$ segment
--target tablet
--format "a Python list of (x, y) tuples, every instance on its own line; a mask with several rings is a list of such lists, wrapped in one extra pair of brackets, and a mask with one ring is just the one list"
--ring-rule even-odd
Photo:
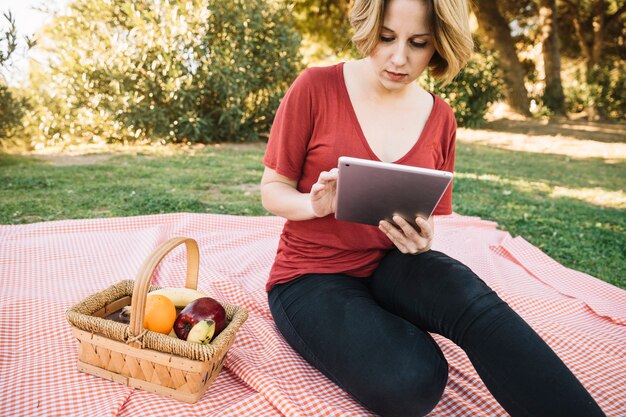
[(372, 225), (378, 225), (381, 220), (385, 219), (394, 224), (391, 219), (394, 214), (398, 214), (414, 226), (416, 216), (420, 216), (426, 219), (430, 217), (452, 180), (453, 176), (450, 172), (342, 156), (338, 162), (337, 203), (336, 207), (335, 218), (339, 220)]

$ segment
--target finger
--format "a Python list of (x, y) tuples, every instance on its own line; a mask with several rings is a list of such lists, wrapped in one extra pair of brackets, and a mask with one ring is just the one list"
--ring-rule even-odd
[(326, 184), (321, 183), (317, 182), (319, 183), (314, 183), (311, 188), (311, 193), (315, 192), (320, 191), (326, 188)]
[(337, 175), (338, 171), (335, 167), (334, 169), (331, 169), (331, 171), (322, 171), (319, 176), (318, 178), (318, 182), (323, 182), (325, 183), (335, 181), (337, 180)]
[(318, 198), (322, 195), (326, 188), (325, 184), (318, 183), (314, 183), (311, 188), (310, 193), (313, 198)]
[(406, 253), (410, 253), (409, 242), (401, 231), (397, 229), (397, 227), (386, 221), (381, 221), (379, 224), (379, 228), (391, 241), (401, 252)]
[(429, 240), (432, 239), (433, 235), (433, 231), (430, 224), (427, 220), (423, 218), (418, 216), (419, 217), (416, 217), (415, 221), (420, 230), (419, 234), (424, 238)]
[(431, 239), (422, 237), (419, 233), (416, 232), (413, 226), (397, 215), (398, 218), (394, 217), (393, 219), (396, 224), (404, 226), (399, 229), (387, 222), (381, 222), (385, 227), (385, 231), (387, 232), (390, 239), (400, 250), (401, 246), (404, 250), (401, 251), (404, 253), (417, 254), (427, 251), (430, 247), (431, 243)]
[(416, 234), (411, 236), (413, 244), (415, 245), (415, 253), (421, 253), (426, 251), (430, 249), (432, 242), (434, 231), (429, 222), (423, 218), (418, 216), (416, 219)]
[(408, 239), (415, 241), (420, 238), (420, 235), (412, 225), (399, 215), (394, 215), (393, 220), (400, 228)]

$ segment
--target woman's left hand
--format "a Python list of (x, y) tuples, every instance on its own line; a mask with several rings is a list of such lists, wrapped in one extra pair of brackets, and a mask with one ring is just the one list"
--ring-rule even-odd
[(389, 222), (384, 220), (379, 223), (379, 228), (394, 244), (403, 254), (418, 254), (428, 251), (431, 247), (432, 241), (434, 234), (434, 225), (432, 217), (428, 221), (420, 217), (416, 217), (415, 221), (420, 230), (418, 231), (413, 226), (400, 216), (396, 215), (392, 219), (398, 227), (394, 226)]

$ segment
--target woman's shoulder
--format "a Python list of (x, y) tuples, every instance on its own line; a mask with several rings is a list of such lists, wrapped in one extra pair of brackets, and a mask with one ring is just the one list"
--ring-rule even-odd
[(341, 64), (337, 64), (330, 66), (311, 66), (302, 71), (289, 88), (289, 95), (296, 97), (307, 97), (313, 105), (319, 102), (325, 102), (329, 97), (336, 98), (341, 88), (342, 76)]
[(338, 83), (341, 78), (341, 74), (343, 63), (326, 66), (310, 66), (303, 71), (298, 78), (303, 82), (318, 85), (322, 87), (328, 87), (328, 84), (333, 83)]
[(433, 93), (429, 93), (432, 95), (434, 102), (434, 107), (437, 111), (437, 112), (443, 116), (450, 117), (454, 117), (454, 112), (452, 108), (452, 107), (448, 104), (449, 103), (439, 96)]
[(340, 73), (344, 64), (345, 63), (341, 62), (336, 64), (323, 66), (314, 65), (307, 67), (304, 71), (312, 76), (325, 77), (336, 77), (338, 73)]
[(456, 120), (455, 116), (454, 111), (450, 105), (442, 98), (436, 94), (430, 93), (432, 95), (434, 102), (432, 111), (434, 116), (438, 119), (451, 124), (456, 128)]

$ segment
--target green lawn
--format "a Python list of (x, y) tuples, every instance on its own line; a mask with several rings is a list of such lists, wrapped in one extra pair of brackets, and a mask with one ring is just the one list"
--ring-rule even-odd
[(500, 228), (508, 231), (514, 236), (521, 236), (564, 265), (593, 275), (610, 283), (626, 289), (626, 211), (623, 206), (619, 208), (586, 201), (620, 192), (625, 189), (626, 177), (626, 163), (606, 163), (601, 159), (589, 159), (577, 160), (562, 156), (543, 154), (533, 154), (491, 148), (486, 146), (465, 144), (459, 147), (456, 169), (458, 174), (455, 183), (455, 211), (468, 215), (475, 215), (498, 222)]
[[(16, 224), (63, 219), (125, 216), (173, 212), (220, 213), (242, 215), (267, 215), (261, 205), (258, 185), (262, 172), (263, 144), (211, 146), (195, 150), (181, 150), (166, 153), (146, 152), (135, 154), (94, 155), (45, 159), (29, 156), (0, 155), (0, 224)], [(514, 236), (520, 235), (566, 266), (588, 273), (626, 290), (626, 209), (610, 201), (611, 196), (626, 189), (626, 162), (608, 163), (601, 159), (572, 159), (564, 156), (504, 150), (484, 145), (459, 143), (457, 151), (457, 177), (455, 181), (455, 212), (495, 221)]]

